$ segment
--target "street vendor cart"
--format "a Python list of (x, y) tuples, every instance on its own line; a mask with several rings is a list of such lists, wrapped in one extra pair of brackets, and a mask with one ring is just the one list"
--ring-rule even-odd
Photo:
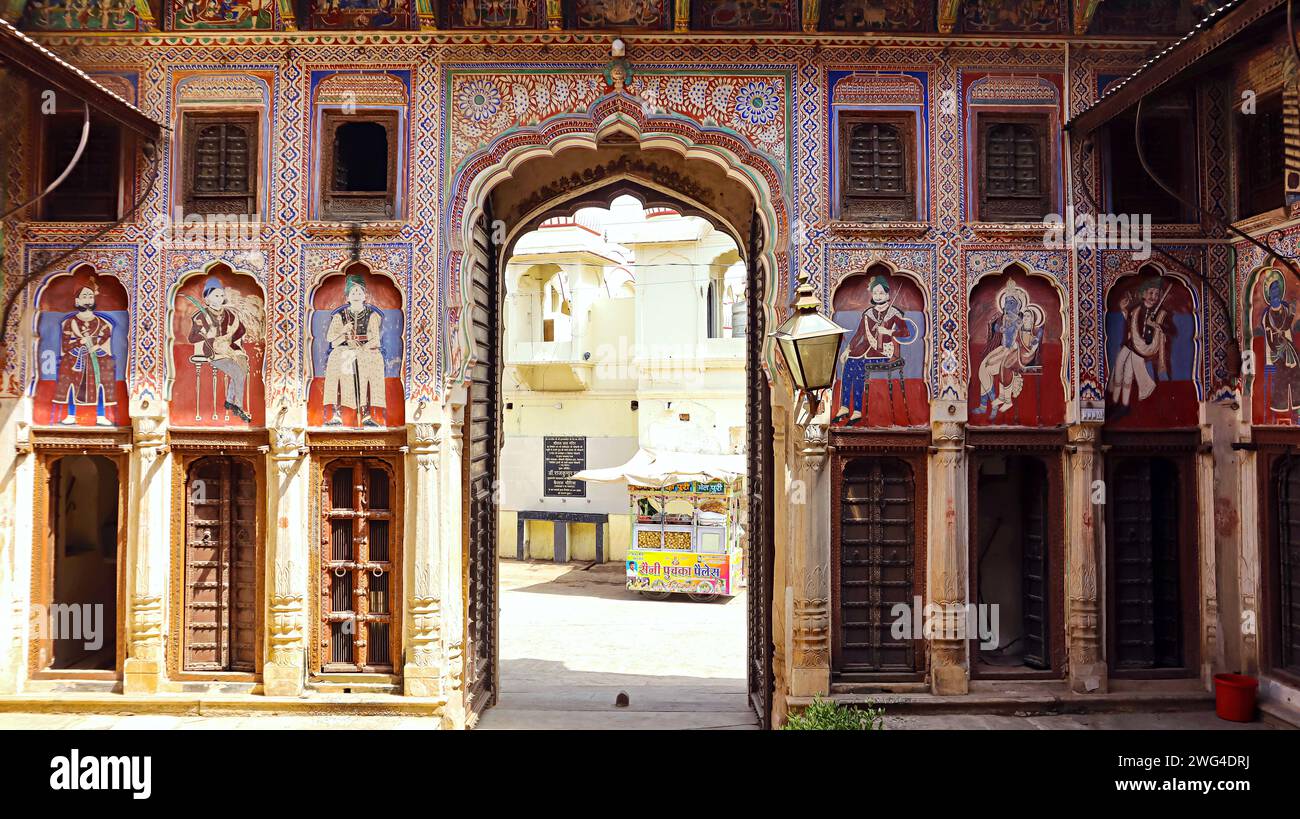
[(642, 451), (620, 468), (584, 470), (573, 475), (575, 479), (607, 482), (621, 480), (627, 483), (634, 520), (627, 560), (627, 587), (650, 597), (666, 598), (675, 593), (686, 593), (692, 600), (703, 602), (734, 596), (743, 584), (743, 512), (744, 462), (742, 456)]

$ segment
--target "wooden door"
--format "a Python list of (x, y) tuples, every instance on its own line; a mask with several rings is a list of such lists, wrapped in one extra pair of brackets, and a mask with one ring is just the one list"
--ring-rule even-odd
[(1021, 457), (1011, 461), (1021, 469), (1022, 612), (1025, 646), (1024, 663), (1032, 668), (1047, 669), (1052, 665), (1049, 642), (1050, 620), (1050, 577), (1048, 571), (1049, 542), (1048, 537), (1048, 475), (1041, 462), (1035, 458)]
[(1114, 510), (1109, 533), (1112, 546), (1112, 621), (1115, 655), (1114, 668), (1139, 670), (1183, 667), (1183, 622), (1181, 601), (1180, 564), (1181, 537), (1179, 516), (1180, 494), (1178, 465), (1164, 458), (1125, 458), (1113, 471), (1111, 502)]
[(183, 653), (185, 671), (254, 671), (256, 643), (257, 508), (258, 496), (254, 466), (244, 459), (228, 457), (207, 457), (194, 462), (189, 468), (186, 485), (185, 562), (185, 595)]
[(322, 672), (393, 672), (401, 621), (397, 613), (398, 592), (394, 571), (400, 564), (398, 552), (397, 511), (393, 500), (401, 495), (391, 465), (378, 459), (335, 460), (327, 466), (321, 486), (323, 518), (320, 563), (321, 570)]
[(1277, 460), (1274, 469), (1273, 490), (1276, 503), (1277, 605), (1277, 666), (1292, 673), (1300, 674), (1300, 460), (1285, 456)]

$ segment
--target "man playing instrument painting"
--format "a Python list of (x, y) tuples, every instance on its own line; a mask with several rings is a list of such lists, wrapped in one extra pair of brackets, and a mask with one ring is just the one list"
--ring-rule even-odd
[[(840, 407), (834, 421), (846, 420), (851, 424), (862, 418), (868, 411), (870, 381), (874, 379), (898, 377), (901, 387), (903, 362), (901, 345), (910, 340), (911, 332), (902, 311), (895, 305), (889, 281), (883, 276), (875, 276), (870, 285), (871, 306), (864, 310), (857, 330), (840, 357), (842, 371), (841, 382)], [(892, 400), (892, 381), (890, 395)]]
[(116, 404), (116, 376), (111, 344), (114, 325), (111, 319), (94, 310), (99, 288), (92, 277), (87, 279), (77, 290), (74, 299), (75, 311), (68, 314), (61, 320), (60, 345), (55, 402), (66, 403), (67, 414), (61, 423), (67, 425), (76, 424), (77, 407), (94, 407), (98, 426), (112, 426), (106, 415), (106, 407)]
[(380, 427), (374, 416), (386, 409), (385, 366), (381, 346), (382, 312), (369, 303), (367, 290), (361, 276), (348, 275), (344, 287), (345, 303), (332, 312), (326, 338), (329, 345), (325, 374), (324, 401), (330, 407), (325, 424), (331, 426), (342, 425), (340, 406), (360, 412), (361, 427)]
[(242, 346), (250, 329), (228, 300), (227, 290), (218, 278), (211, 276), (206, 280), (203, 290), (203, 301), (192, 319), (189, 341), (195, 345), (195, 355), (207, 360), (210, 365), (227, 376), (224, 408), (245, 422), (251, 422), (252, 418), (245, 408), (245, 385), (250, 369), (249, 356)]
[(1112, 406), (1111, 417), (1115, 420), (1131, 411), (1136, 393), (1137, 402), (1149, 398), (1156, 389), (1157, 379), (1168, 380), (1170, 369), (1170, 342), (1176, 331), (1172, 316), (1165, 303), (1173, 285), (1163, 286), (1159, 277), (1144, 280), (1135, 290), (1125, 294), (1119, 304), (1124, 320), (1123, 342), (1115, 358), (1111, 379), (1110, 398)]

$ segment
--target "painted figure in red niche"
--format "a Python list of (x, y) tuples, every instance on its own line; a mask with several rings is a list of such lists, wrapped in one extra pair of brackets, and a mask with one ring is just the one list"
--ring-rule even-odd
[(1300, 406), (1300, 353), (1297, 349), (1295, 331), (1297, 319), (1295, 303), (1287, 298), (1285, 277), (1280, 270), (1270, 269), (1261, 273), (1259, 290), (1263, 292), (1263, 305), (1257, 305), (1254, 336), (1263, 342), (1262, 357), (1257, 350), (1255, 360), (1263, 362), (1263, 385), (1257, 387), (1265, 396), (1267, 412), (1258, 412), (1260, 401), (1256, 401), (1256, 422), (1267, 422), (1269, 412), (1294, 422)]
[(838, 360), (833, 425), (847, 427), (923, 424), (928, 416), (928, 396), (923, 380), (924, 353), (922, 341), (925, 325), (924, 304), (918, 288), (902, 276), (890, 276), (881, 266), (866, 274), (849, 277), (837, 288), (833, 300), (834, 320), (848, 330)]
[(184, 283), (176, 295), (172, 321), (174, 381), (171, 406), (173, 422), (184, 425), (241, 423), (262, 424), (264, 386), (261, 379), (265, 313), (260, 289), (250, 277), (235, 273), (223, 265), (216, 265), (203, 277), (196, 277)]
[(1064, 322), (1056, 289), (1047, 281), (1014, 265), (1003, 275), (984, 279), (971, 291), (969, 355), (971, 382), (968, 388), (969, 423), (976, 425), (996, 425), (1043, 426), (1064, 423), (1064, 386), (1062, 382), (1062, 338)]
[(1178, 279), (1162, 275), (1158, 269), (1147, 267), (1129, 280), (1116, 285), (1108, 298), (1106, 325), (1107, 358), (1109, 366), (1106, 423), (1137, 428), (1157, 428), (1175, 426), (1194, 426), (1197, 422), (1197, 397), (1193, 374), (1195, 363), (1195, 317), (1190, 293)]
[(77, 423), (78, 407), (89, 413), (93, 408), (96, 426), (112, 426), (106, 414), (108, 408), (116, 403), (116, 365), (111, 344), (114, 330), (114, 322), (110, 317), (95, 310), (99, 289), (94, 276), (90, 274), (79, 281), (74, 297), (75, 310), (62, 319), (60, 327), (60, 350), (55, 391), (55, 403), (66, 405), (66, 414), (60, 423), (70, 426)]

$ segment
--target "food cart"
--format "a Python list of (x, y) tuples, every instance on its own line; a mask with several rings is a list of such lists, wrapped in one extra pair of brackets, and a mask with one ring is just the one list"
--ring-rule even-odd
[(572, 477), (582, 480), (627, 482), (634, 521), (627, 561), (627, 588), (660, 599), (680, 592), (699, 602), (734, 596), (744, 583), (742, 513), (744, 462), (742, 456), (663, 452), (642, 450), (621, 468), (583, 470)]

